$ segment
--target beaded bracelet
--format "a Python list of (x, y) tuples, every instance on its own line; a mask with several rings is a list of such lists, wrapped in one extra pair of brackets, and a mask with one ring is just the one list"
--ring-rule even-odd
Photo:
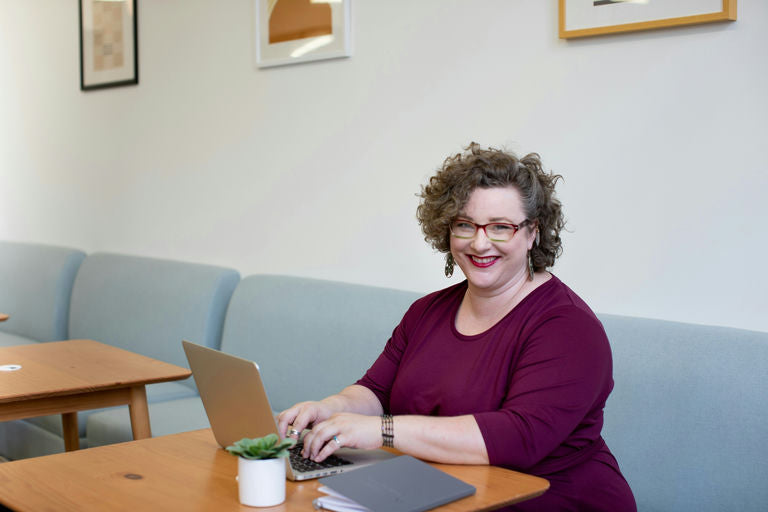
[(382, 422), (381, 427), (383, 443), (383, 446), (388, 447), (394, 447), (394, 430), (393, 419), (392, 415), (386, 414), (381, 416)]

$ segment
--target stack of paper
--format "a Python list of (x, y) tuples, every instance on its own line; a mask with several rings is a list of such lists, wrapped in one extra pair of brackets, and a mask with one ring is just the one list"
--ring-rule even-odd
[(316, 498), (313, 502), (314, 508), (320, 510), (326, 510), (338, 512), (371, 512), (369, 509), (342, 495), (325, 486), (321, 486), (318, 490), (329, 495)]

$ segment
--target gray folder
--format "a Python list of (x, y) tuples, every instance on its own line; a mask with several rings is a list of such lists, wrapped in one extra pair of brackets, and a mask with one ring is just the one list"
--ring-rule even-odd
[(411, 456), (404, 455), (354, 471), (320, 479), (320, 483), (375, 512), (418, 512), (428, 510), (473, 494), (477, 490), (472, 486)]

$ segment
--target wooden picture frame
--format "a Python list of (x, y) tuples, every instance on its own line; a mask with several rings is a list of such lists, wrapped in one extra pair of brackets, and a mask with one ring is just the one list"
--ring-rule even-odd
[(138, 84), (138, 57), (137, 0), (79, 0), (80, 54), (80, 87), (83, 91)]
[(635, 31), (649, 30), (670, 27), (714, 22), (733, 21), (737, 19), (737, 0), (559, 0), (559, 37), (565, 39)]
[(255, 28), (254, 46), (256, 66), (260, 68), (351, 56), (351, 0), (254, 0)]

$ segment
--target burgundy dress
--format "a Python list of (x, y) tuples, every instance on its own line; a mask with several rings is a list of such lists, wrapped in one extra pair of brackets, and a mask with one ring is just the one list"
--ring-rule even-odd
[(550, 481), (550, 489), (542, 496), (508, 509), (513, 510), (636, 511), (632, 493), (611, 453), (600, 435), (603, 422), (603, 408), (613, 386), (611, 353), (609, 343), (601, 324), (589, 307), (560, 280), (553, 276), (550, 280), (533, 291), (499, 322), (481, 334), (469, 336), (460, 334), (455, 327), (456, 314), (467, 288), (466, 281), (421, 298), (410, 307), (375, 363), (357, 383), (371, 389), (388, 413), (440, 416), (474, 415), (484, 439), (490, 463), (544, 477)]

